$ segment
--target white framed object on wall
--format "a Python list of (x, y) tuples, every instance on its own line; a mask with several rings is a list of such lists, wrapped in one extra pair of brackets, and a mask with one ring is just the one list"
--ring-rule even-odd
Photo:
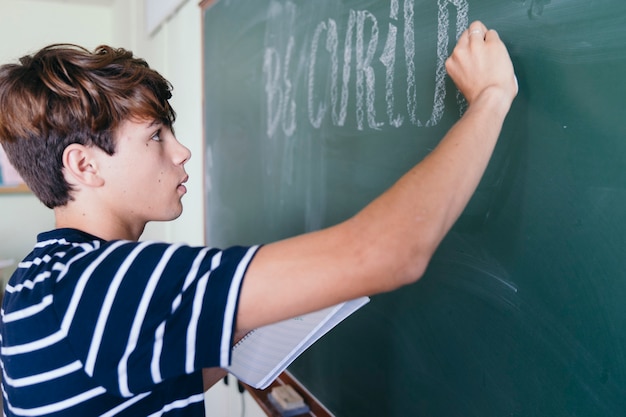
[(162, 24), (170, 18), (187, 0), (144, 0), (145, 26), (146, 34), (150, 36), (154, 34)]

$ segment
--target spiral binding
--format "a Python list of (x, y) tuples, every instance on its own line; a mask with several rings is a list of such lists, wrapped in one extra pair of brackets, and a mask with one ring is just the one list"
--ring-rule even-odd
[(252, 330), (245, 335), (233, 346), (232, 350), (234, 350), (238, 347), (248, 338), (256, 331), (254, 330)]

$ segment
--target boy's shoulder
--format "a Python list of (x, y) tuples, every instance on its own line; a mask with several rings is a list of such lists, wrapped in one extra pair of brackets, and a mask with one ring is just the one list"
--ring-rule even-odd
[(90, 243), (96, 243), (100, 244), (105, 243), (105, 240), (86, 232), (77, 229), (69, 228), (60, 228), (39, 233), (37, 237), (37, 242), (35, 248), (58, 244), (61, 245), (66, 245)]
[(47, 287), (46, 283), (53, 284), (56, 278), (63, 273), (68, 260), (80, 254), (98, 250), (106, 242), (94, 236), (75, 229), (55, 229), (38, 234), (36, 243), (31, 251), (17, 266), (7, 285), (7, 292), (15, 291), (19, 292), (23, 286), (35, 288)]

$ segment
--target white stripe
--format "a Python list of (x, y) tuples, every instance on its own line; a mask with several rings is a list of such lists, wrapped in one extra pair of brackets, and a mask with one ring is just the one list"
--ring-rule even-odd
[[(4, 355), (12, 355), (25, 353), (45, 348), (54, 344), (66, 337), (71, 323), (75, 314), (78, 303), (82, 297), (82, 293), (91, 274), (97, 265), (117, 246), (119, 246), (120, 242), (116, 245), (112, 245), (95, 260), (82, 274), (77, 283), (71, 300), (63, 320), (61, 324), (61, 328), (56, 332), (44, 338), (20, 345), (10, 346), (2, 346), (1, 351)], [(86, 251), (74, 257), (66, 264), (65, 269), (61, 272), (57, 278), (58, 283), (67, 272), (71, 264), (86, 255)]]
[(153, 353), (151, 363), (151, 375), (154, 383), (157, 384), (163, 381), (162, 376), (160, 370), (160, 361), (163, 345), (163, 337), (165, 330), (165, 321), (163, 321), (157, 328), (155, 332), (155, 343), (153, 347)]
[(190, 373), (194, 371), (196, 336), (199, 317), (202, 311), (203, 302), (210, 273), (205, 273), (198, 281), (192, 307), (192, 313), (187, 330), (186, 339), (186, 355), (185, 368), (187, 373)]
[(127, 373), (128, 359), (131, 354), (136, 348), (139, 335), (148, 307), (155, 289), (163, 271), (173, 253), (182, 245), (178, 244), (169, 246), (163, 255), (159, 263), (155, 268), (147, 284), (137, 310), (131, 329), (128, 342), (124, 353), (118, 364), (118, 376), (120, 392), (122, 396), (127, 397), (132, 396), (128, 384), (128, 377)]
[(177, 400), (171, 403), (166, 405), (160, 410), (154, 413), (149, 415), (148, 417), (159, 417), (168, 412), (175, 409), (180, 409), (192, 404), (204, 401), (204, 397), (203, 394), (195, 394), (186, 399)]
[(67, 409), (96, 397), (106, 392), (106, 390), (102, 387), (98, 387), (62, 401), (44, 406), (28, 409), (14, 407), (8, 403), (7, 405), (9, 409), (13, 414), (21, 416), (27, 416), (31, 417), (36, 416), (43, 416)]
[(52, 259), (49, 254), (48, 256), (47, 254), (42, 257), (38, 257), (36, 258), (31, 261), (23, 261), (18, 264), (18, 268), (29, 268), (34, 265), (39, 265), (43, 263), (47, 263)]
[(54, 264), (51, 269), (54, 271), (63, 271), (66, 267), (66, 265), (62, 263), (58, 262)]
[(74, 247), (79, 247), (86, 251), (91, 251), (100, 248), (100, 241), (96, 240), (97, 241), (93, 241), (90, 243), (83, 243), (85, 242), (79, 243), (72, 243), (73, 248)]
[(210, 268), (211, 272), (217, 269), (221, 264), (222, 257), (223, 253), (224, 252), (220, 251), (211, 259), (211, 266)]
[(218, 268), (221, 262), (223, 252), (221, 251), (212, 256), (210, 271), (201, 277), (198, 281), (192, 308), (192, 316), (190, 319), (186, 335), (186, 351), (185, 368), (187, 373), (193, 373), (196, 354), (196, 349), (197, 329), (199, 322), (199, 318), (202, 311), (203, 303), (205, 296), (209, 278), (211, 273)]
[[(60, 327), (66, 334), (74, 318), (79, 302), (81, 301), (84, 290), (94, 270), (99, 266), (102, 261), (108, 257), (110, 253), (114, 251), (118, 247), (124, 244), (123, 240), (114, 243), (98, 256), (98, 258), (91, 263), (89, 265), (81, 275), (75, 286), (75, 289)], [(62, 278), (61, 275), (57, 278), (57, 282)]]
[(209, 248), (203, 248), (198, 254), (194, 260), (193, 264), (188, 273), (183, 286), (183, 291), (185, 291), (194, 281), (199, 269), (201, 264), (205, 257), (207, 252), (209, 251)]
[(254, 246), (249, 248), (246, 254), (237, 267), (229, 292), (223, 325), (221, 345), (220, 366), (224, 368), (229, 367), (231, 347), (233, 323), (239, 291), (243, 277), (250, 261), (259, 246)]
[[(204, 248), (198, 252), (186, 277), (180, 292), (172, 302), (171, 313), (174, 314), (179, 307), (182, 301), (182, 295), (194, 281), (201, 264), (204, 259), (209, 248)], [(155, 337), (155, 343), (151, 365), (151, 370), (153, 381), (157, 383), (162, 381), (162, 376), (160, 370), (160, 359), (162, 353), (163, 337), (166, 321), (164, 320), (158, 328)], [(189, 362), (188, 355), (186, 361)]]
[(48, 336), (34, 341), (19, 345), (11, 346), (2, 346), (1, 350), (2, 354), (6, 356), (13, 355), (21, 354), (30, 352), (45, 348), (54, 344), (58, 342), (64, 338), (67, 334), (67, 331), (60, 330)]
[(24, 281), (24, 282), (17, 285), (16, 286), (8, 285), (5, 288), (5, 292), (10, 293), (18, 292), (25, 288), (32, 290), (36, 284), (40, 283), (51, 276), (51, 274), (48, 270), (44, 272), (39, 274), (33, 279)]
[[(61, 281), (65, 276), (69, 270), (70, 266), (75, 262), (81, 259), (87, 255), (91, 253), (87, 251), (83, 252), (79, 253), (68, 261), (62, 269), (59, 270), (61, 271), (59, 274), (56, 279), (57, 283)], [(56, 265), (52, 268), (56, 268)]]
[(186, 351), (185, 368), (187, 373), (193, 373), (196, 354), (196, 349), (197, 329), (199, 322), (199, 318), (202, 311), (203, 304), (210, 275), (214, 270), (218, 268), (221, 262), (223, 252), (221, 251), (212, 256), (210, 271), (201, 277), (198, 281), (192, 308), (192, 315), (187, 329), (186, 338)]
[(66, 245), (69, 243), (63, 238), (61, 239), (52, 239), (44, 241), (38, 242), (36, 243), (34, 247), (37, 248), (41, 248), (52, 245), (57, 244), (62, 245)]
[(10, 378), (4, 371), (3, 374), (4, 383), (13, 387), (23, 387), (52, 380), (69, 374), (76, 371), (80, 370), (82, 367), (81, 361), (77, 361), (62, 367), (53, 370), (30, 376), (16, 379)]
[(105, 327), (112, 308), (113, 303), (123, 279), (128, 270), (139, 254), (144, 248), (151, 243), (145, 242), (133, 248), (133, 250), (120, 266), (110, 284), (101, 308), (88, 353), (85, 365), (85, 371), (89, 376), (93, 376), (96, 360), (102, 340)]
[(127, 401), (123, 403), (103, 414), (99, 417), (110, 417), (114, 416), (123, 411), (134, 404), (138, 402), (146, 397), (151, 394), (150, 392), (146, 393), (139, 394), (133, 397)]
[(189, 287), (194, 280), (200, 267), (201, 263), (206, 255), (206, 253), (210, 248), (203, 248), (198, 254), (194, 260), (185, 280), (181, 291), (172, 302), (172, 306), (171, 311), (173, 313), (178, 309), (182, 300), (182, 295)]
[(3, 316), (3, 322), (8, 323), (16, 321), (30, 317), (39, 313), (52, 304), (53, 299), (53, 295), (46, 295), (42, 301), (36, 304), (30, 306), (26, 308), (9, 313)]
[(82, 242), (78, 243), (74, 242), (70, 243), (64, 238), (59, 239), (52, 239), (44, 241), (38, 242), (35, 244), (34, 248), (41, 248), (52, 245), (70, 245), (73, 247), (80, 247), (85, 250), (88, 251), (99, 248), (100, 246), (100, 241), (96, 240), (92, 241), (89, 243)]

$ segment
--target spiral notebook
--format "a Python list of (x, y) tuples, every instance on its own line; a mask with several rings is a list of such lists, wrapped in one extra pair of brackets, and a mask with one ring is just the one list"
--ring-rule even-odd
[(241, 381), (258, 389), (265, 389), (304, 351), (330, 330), (369, 301), (369, 297), (362, 297), (357, 299), (349, 301), (321, 310), (301, 316), (258, 328), (250, 332), (239, 341), (232, 349), (231, 365), (226, 369)]

